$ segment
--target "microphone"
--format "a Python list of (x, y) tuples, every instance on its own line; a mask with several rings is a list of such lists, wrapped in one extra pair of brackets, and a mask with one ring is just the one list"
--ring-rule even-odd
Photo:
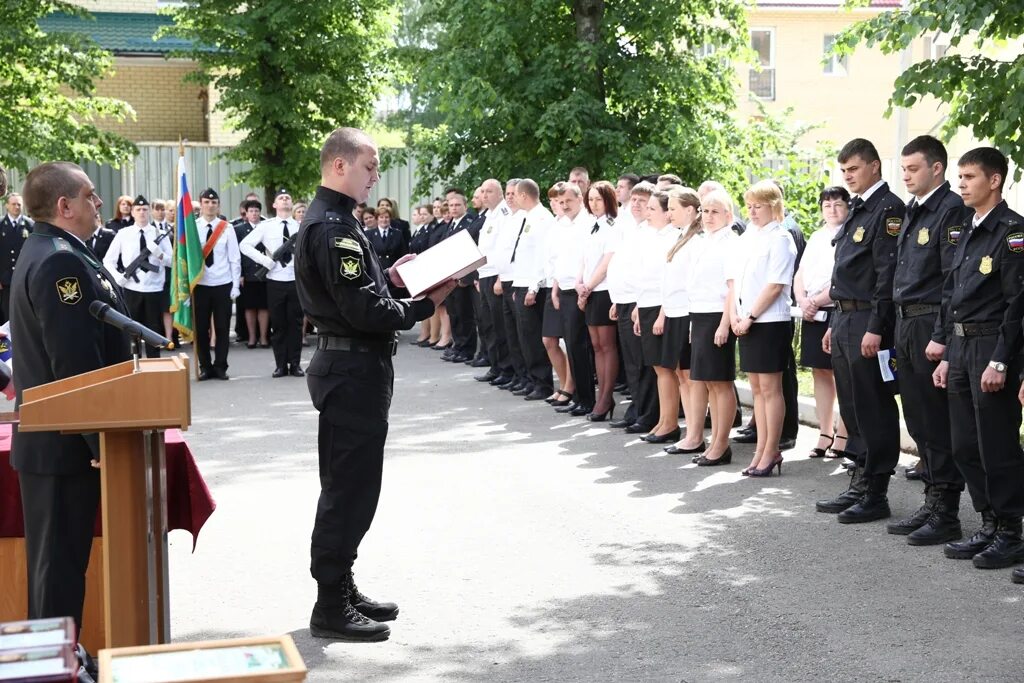
[(130, 318), (111, 308), (109, 304), (96, 300), (89, 305), (89, 313), (102, 322), (111, 325), (137, 339), (141, 339), (151, 346), (163, 349), (171, 346), (171, 341)]

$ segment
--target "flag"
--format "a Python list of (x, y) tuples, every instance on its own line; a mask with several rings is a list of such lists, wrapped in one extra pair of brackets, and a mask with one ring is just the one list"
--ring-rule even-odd
[(170, 311), (173, 317), (173, 324), (184, 341), (191, 341), (194, 329), (192, 306), (192, 293), (204, 270), (204, 261), (187, 182), (184, 153), (179, 158), (178, 171), (179, 183), (178, 194), (179, 198), (176, 209), (176, 237), (174, 245), (174, 258), (171, 273), (171, 294)]

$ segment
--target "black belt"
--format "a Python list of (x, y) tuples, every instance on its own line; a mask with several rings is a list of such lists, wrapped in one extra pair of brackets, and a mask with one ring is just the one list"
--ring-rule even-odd
[(923, 304), (918, 304), (902, 305), (896, 304), (896, 314), (898, 318), (907, 318), (916, 317), (929, 314), (938, 313), (941, 307), (939, 305)]
[(968, 337), (991, 336), (999, 334), (1001, 325), (993, 323), (953, 323), (953, 330), (955, 335), (961, 337)]
[(872, 304), (868, 302), (853, 300), (836, 300), (835, 305), (836, 309), (841, 312), (849, 312), (861, 310), (872, 310)]
[(319, 335), (317, 341), (317, 349), (325, 351), (343, 351), (365, 353), (386, 353), (394, 357), (397, 351), (397, 344), (393, 342), (363, 340), (346, 337)]

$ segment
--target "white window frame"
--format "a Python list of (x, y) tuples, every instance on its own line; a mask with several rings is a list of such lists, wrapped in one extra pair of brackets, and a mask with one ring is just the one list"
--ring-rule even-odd
[[(774, 101), (777, 97), (776, 60), (776, 50), (777, 46), (776, 37), (776, 29), (773, 27), (750, 27), (748, 31), (748, 41), (753, 50), (753, 33), (758, 32), (765, 32), (769, 34), (769, 65), (758, 65), (759, 69), (751, 68), (748, 74), (748, 87), (750, 94), (759, 99), (765, 101)], [(763, 74), (770, 71), (771, 77), (771, 92), (770, 96), (763, 96), (756, 94), (750, 86), (750, 77), (754, 74)], [(761, 55), (758, 55), (758, 61)]]
[[(823, 67), (823, 75), (830, 77), (844, 77), (849, 76), (849, 55), (846, 55), (841, 58), (831, 55)], [(833, 45), (838, 34), (828, 33), (823, 34), (823, 57), (825, 56), (825, 52)], [(831, 36), (832, 41), (830, 45), (825, 44)]]

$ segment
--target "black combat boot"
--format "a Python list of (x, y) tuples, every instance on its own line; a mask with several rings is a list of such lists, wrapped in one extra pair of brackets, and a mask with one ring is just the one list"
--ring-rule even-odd
[(984, 509), (981, 513), (982, 519), (982, 527), (966, 541), (947, 543), (944, 549), (944, 555), (951, 559), (969, 559), (986, 548), (993, 541), (996, 531), (996, 518), (994, 512)]
[(1024, 540), (1022, 540), (1022, 520), (1019, 516), (1014, 518), (999, 518), (996, 533), (992, 543), (973, 557), (974, 567), (984, 569), (997, 569), (1009, 567), (1024, 560)]
[(1014, 569), (1011, 576), (1011, 581), (1016, 584), (1024, 584), (1024, 567)]
[(916, 546), (936, 545), (961, 539), (963, 534), (959, 518), (960, 491), (948, 489), (936, 489), (933, 486), (932, 491), (939, 490), (931, 514), (925, 524), (908, 535), (907, 543)]
[(840, 523), (847, 524), (865, 523), (889, 517), (891, 513), (887, 498), (887, 491), (890, 478), (889, 474), (865, 476), (867, 483), (867, 491), (855, 504), (840, 513), (837, 518)]
[(390, 634), (390, 629), (387, 625), (368, 618), (359, 612), (353, 605), (349, 597), (351, 590), (351, 580), (347, 577), (339, 584), (318, 584), (318, 600), (313, 609), (310, 620), (310, 633), (313, 637), (334, 639), (355, 642), (375, 642), (387, 640)]
[(354, 581), (354, 577), (350, 571), (348, 584), (349, 592), (349, 601), (356, 610), (364, 616), (377, 622), (393, 621), (398, 617), (399, 609), (395, 603), (374, 601), (360, 592)]
[(925, 525), (932, 513), (941, 492), (934, 487), (926, 485), (925, 494), (925, 500), (921, 507), (910, 517), (905, 519), (889, 523), (886, 528), (889, 534), (900, 535), (908, 535)]
[(849, 470), (850, 478), (848, 489), (834, 499), (820, 500), (816, 502), (816, 510), (820, 512), (831, 513), (840, 513), (853, 505), (863, 496), (866, 491), (866, 481), (864, 477), (864, 470), (860, 466)]

